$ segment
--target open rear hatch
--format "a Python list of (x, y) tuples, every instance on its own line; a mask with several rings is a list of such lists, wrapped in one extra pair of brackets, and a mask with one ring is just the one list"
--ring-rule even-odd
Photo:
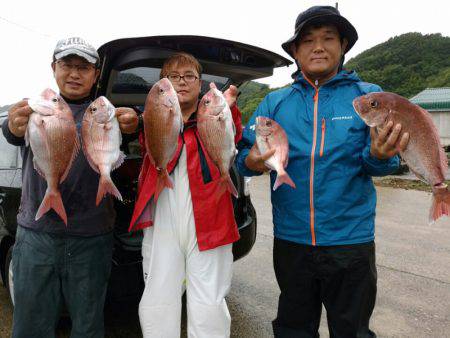
[(106, 95), (114, 105), (140, 106), (144, 104), (146, 96), (152, 85), (159, 80), (159, 75), (163, 62), (174, 53), (182, 51), (190, 53), (198, 59), (203, 68), (203, 92), (207, 91), (210, 82), (215, 82), (218, 88), (223, 90), (231, 84), (238, 86), (246, 81), (271, 76), (275, 67), (289, 66), (292, 62), (277, 54), (261, 48), (233, 41), (201, 36), (161, 36), (119, 39), (107, 43), (98, 48), (101, 62), (101, 73), (95, 93), (95, 97)]

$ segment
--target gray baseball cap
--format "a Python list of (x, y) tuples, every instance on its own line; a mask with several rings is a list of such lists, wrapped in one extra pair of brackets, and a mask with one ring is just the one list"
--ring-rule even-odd
[(83, 39), (79, 37), (73, 37), (65, 39), (59, 40), (57, 43), (53, 54), (54, 60), (58, 60), (69, 55), (77, 55), (87, 60), (90, 63), (95, 64), (99, 61), (99, 56), (96, 50), (93, 46), (89, 44)]

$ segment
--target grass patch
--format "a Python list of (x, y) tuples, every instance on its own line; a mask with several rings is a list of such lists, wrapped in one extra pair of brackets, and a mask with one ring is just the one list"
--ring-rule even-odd
[[(380, 178), (374, 178), (374, 184), (377, 186), (387, 187), (398, 188), (409, 190), (417, 190), (429, 192), (433, 192), (432, 191), (431, 187), (425, 183), (419, 180), (412, 180), (399, 178), (387, 177)], [(447, 180), (446, 183), (450, 186), (450, 180)]]

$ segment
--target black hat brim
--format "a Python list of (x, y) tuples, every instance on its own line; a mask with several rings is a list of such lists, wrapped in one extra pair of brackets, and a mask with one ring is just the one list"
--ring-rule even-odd
[(344, 54), (348, 52), (351, 49), (358, 39), (358, 35), (356, 30), (352, 24), (348, 20), (343, 17), (339, 15), (333, 14), (327, 14), (325, 15), (319, 15), (308, 19), (303, 22), (297, 27), (294, 35), (288, 40), (282, 44), (282, 47), (293, 59), (294, 57), (291, 50), (291, 46), (299, 37), (304, 27), (310, 25), (319, 24), (334, 24), (337, 28), (342, 38), (345, 38), (348, 42), (346, 49), (344, 52)]

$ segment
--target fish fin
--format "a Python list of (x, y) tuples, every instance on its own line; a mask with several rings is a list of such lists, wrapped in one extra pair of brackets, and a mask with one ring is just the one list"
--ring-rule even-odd
[(50, 148), (46, 134), (45, 127), (45, 122), (42, 118), (38, 118), (37, 121), (36, 126), (37, 124), (37, 129), (41, 138), (42, 139), (45, 146), (45, 148), (47, 152), (48, 158), (50, 158)]
[(24, 137), (26, 147), (27, 145), (27, 148), (30, 144), (29, 135), (29, 131), (27, 126)]
[(118, 159), (112, 166), (112, 170), (114, 170), (121, 166), (123, 163), (126, 157), (126, 155), (121, 151), (120, 151)]
[(67, 217), (65, 209), (62, 200), (61, 195), (59, 191), (51, 191), (47, 189), (46, 193), (36, 214), (35, 219), (36, 221), (40, 219), (43, 215), (51, 209), (54, 209), (55, 211), (61, 218), (67, 227)]
[(436, 220), (445, 215), (450, 217), (450, 192), (446, 187), (438, 190), (433, 189), (432, 204), (429, 215), (429, 224), (433, 224)]
[(80, 150), (80, 140), (77, 134), (74, 141), (74, 147), (72, 153), (72, 155), (70, 161), (69, 161), (65, 171), (61, 177), (59, 183), (61, 183), (66, 179), (69, 172), (75, 159), (77, 156)]
[(219, 190), (218, 195), (220, 196), (226, 191), (230, 192), (234, 197), (238, 198), (238, 192), (229, 174), (225, 175), (220, 178), (219, 186)]
[(296, 189), (296, 185), (295, 184), (290, 177), (286, 171), (284, 171), (280, 173), (277, 173), (277, 176), (273, 187), (273, 191), (275, 191), (280, 185), (284, 183), (290, 186), (295, 189)]
[(233, 152), (233, 153), (230, 158), (230, 162), (228, 163), (230, 163), (229, 167), (231, 167), (232, 166), (234, 162), (238, 152), (236, 148), (235, 148)]
[(156, 202), (160, 194), (165, 187), (167, 187), (173, 189), (174, 185), (172, 180), (169, 175), (167, 169), (163, 169), (158, 172), (158, 174), (156, 184), (156, 186), (154, 196), (154, 201)]
[(33, 166), (36, 171), (37, 171), (39, 175), (45, 179), (45, 175), (44, 172), (39, 166), (35, 158), (33, 158)]
[(96, 200), (96, 206), (98, 206), (105, 195), (109, 193), (110, 194), (116, 197), (118, 200), (123, 201), (122, 197), (119, 191), (113, 182), (110, 176), (102, 175), (100, 177), (97, 195)]
[(147, 142), (145, 145), (146, 152), (144, 153), (147, 155), (150, 162), (153, 166), (156, 166), (156, 164), (152, 156), (150, 151), (147, 146)]
[[(82, 140), (82, 149), (86, 159), (93, 170), (99, 174), (100, 174), (100, 171), (98, 167), (90, 155), (87, 149), (86, 141), (83, 138)], [(87, 137), (89, 137), (88, 135)]]
[(445, 173), (447, 172), (448, 168), (448, 159), (443, 147), (440, 147), (439, 149), (439, 153), (440, 155), (442, 172)]
[(428, 185), (429, 183), (422, 174), (419, 173), (418, 170), (416, 170), (410, 166), (408, 166), (409, 170), (418, 178), (419, 178), (419, 180), (427, 184)]

